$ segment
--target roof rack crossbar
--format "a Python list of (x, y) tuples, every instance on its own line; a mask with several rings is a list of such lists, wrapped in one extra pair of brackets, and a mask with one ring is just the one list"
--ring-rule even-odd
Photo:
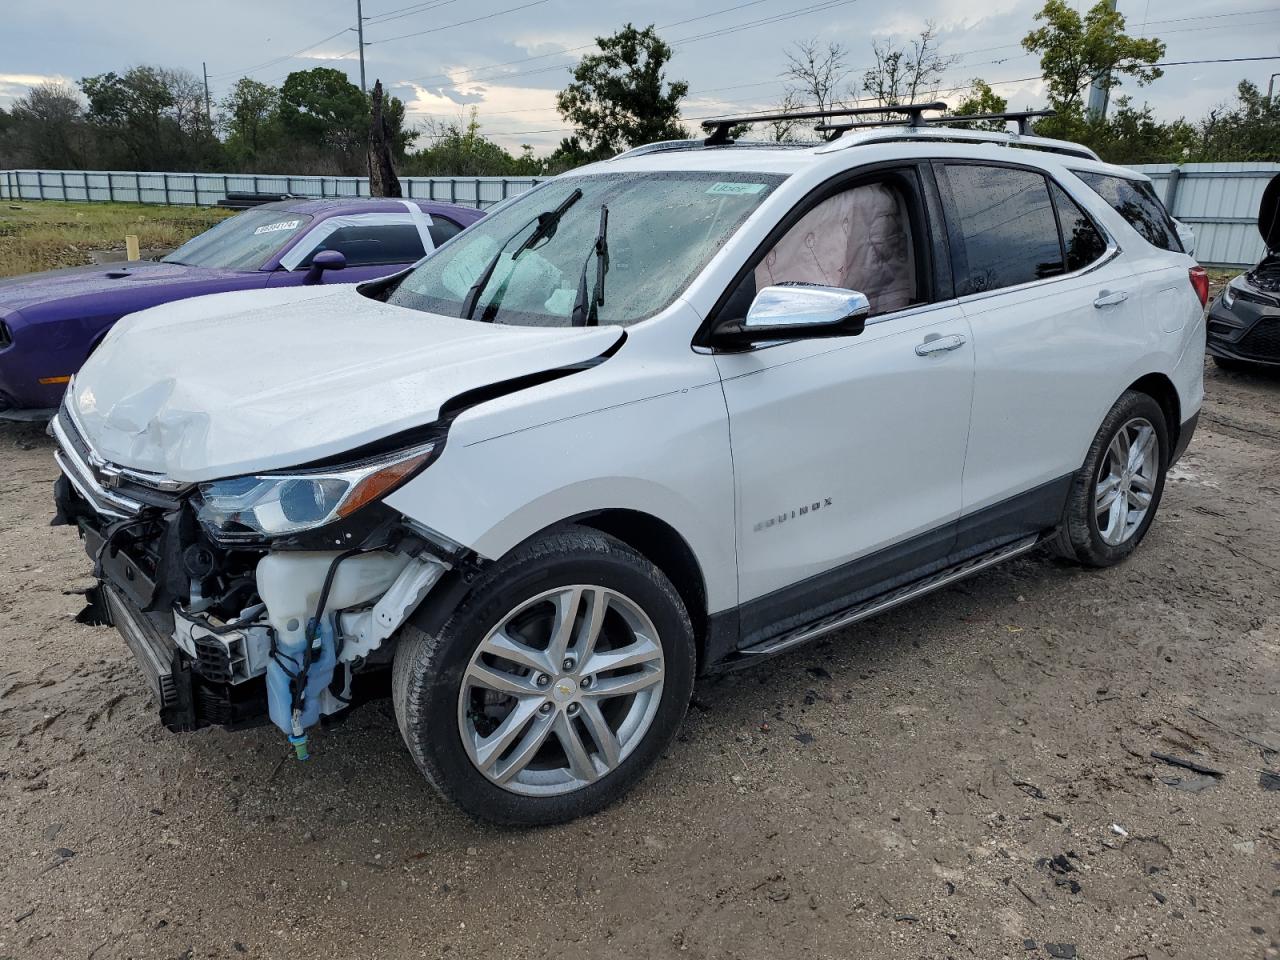
[(929, 123), (938, 124), (947, 124), (993, 120), (1015, 121), (1018, 125), (1018, 134), (1024, 136), (1028, 134), (1028, 121), (1036, 118), (1054, 116), (1057, 111), (1050, 109), (1040, 110), (1022, 111), (982, 114), (956, 115), (930, 118)]
[(733, 142), (729, 132), (737, 125), (786, 120), (798, 121), (811, 119), (822, 120), (837, 117), (893, 114), (907, 114), (909, 126), (918, 127), (925, 123), (922, 113), (927, 110), (942, 111), (948, 109), (944, 102), (930, 102), (859, 108), (831, 108), (813, 111), (794, 111), (720, 118), (704, 121), (701, 127), (709, 133), (703, 144), (707, 146), (727, 145)]

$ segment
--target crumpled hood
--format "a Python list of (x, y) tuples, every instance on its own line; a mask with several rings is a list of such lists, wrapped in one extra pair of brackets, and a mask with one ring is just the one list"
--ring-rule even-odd
[(620, 328), (531, 328), (494, 325), (420, 312), (367, 299), (354, 286), (340, 285), (231, 293), (174, 302), (122, 319), (76, 375), (68, 400), (90, 447), (110, 462), (191, 482), (288, 467), (336, 455), (403, 430), (433, 422), (446, 401), (469, 390), (599, 357), (624, 336)]
[(7, 309), (18, 310), (55, 300), (91, 296), (97, 298), (114, 295), (135, 296), (141, 284), (153, 288), (212, 281), (237, 276), (236, 272), (160, 262), (137, 261), (124, 263), (72, 267), (0, 279), (0, 312)]

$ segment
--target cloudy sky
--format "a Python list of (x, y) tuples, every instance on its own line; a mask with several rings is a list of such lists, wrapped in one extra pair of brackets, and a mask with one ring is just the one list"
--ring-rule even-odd
[[(586, 44), (626, 23), (655, 24), (675, 50), (668, 77), (689, 81), (691, 91), (682, 111), (687, 118), (767, 108), (780, 98), (787, 43), (813, 37), (846, 44), (857, 77), (869, 62), (872, 42), (879, 38), (909, 39), (930, 19), (939, 29), (942, 54), (956, 57), (943, 86), (965, 88), (973, 76), (987, 79), (1015, 108), (1043, 104), (1038, 62), (1018, 46), (1042, 0), (790, 0), (651, 0), (647, 4), (618, 0), (365, 0), (367, 78), (380, 78), (406, 102), (413, 120), (454, 119), (474, 103), (485, 133), (512, 149), (528, 142), (544, 153), (569, 132), (554, 108), (554, 96)], [(45, 79), (68, 80), (143, 63), (185, 68), (197, 74), (207, 61), (213, 96), (219, 99), (242, 74), (278, 84), (290, 70), (322, 65), (340, 67), (358, 82), (355, 0), (222, 0), (213, 6), (181, 0), (165, 6), (142, 0), (45, 0), (38, 4), (10, 4), (0, 34), (0, 107)], [(1153, 86), (1128, 91), (1150, 102), (1161, 117), (1194, 116), (1231, 97), (1237, 80), (1247, 77), (1265, 88), (1270, 74), (1280, 70), (1280, 0), (1165, 0), (1119, 0), (1130, 31), (1158, 36), (1167, 43), (1166, 60), (1202, 60), (1233, 57), (1279, 57), (1268, 61), (1171, 66)]]

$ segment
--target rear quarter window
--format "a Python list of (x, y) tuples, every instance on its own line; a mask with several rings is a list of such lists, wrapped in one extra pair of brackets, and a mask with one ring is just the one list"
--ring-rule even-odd
[(1092, 189), (1127, 221), (1145, 239), (1155, 247), (1173, 252), (1184, 252), (1172, 219), (1149, 182), (1111, 175), (1085, 171), (1074, 171), (1077, 177)]

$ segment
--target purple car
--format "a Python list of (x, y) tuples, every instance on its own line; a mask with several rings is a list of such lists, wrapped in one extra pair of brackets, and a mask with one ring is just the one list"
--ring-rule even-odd
[(382, 198), (366, 199), (287, 200), (254, 207), (215, 226), (157, 262), (145, 261), (62, 269), (0, 280), (0, 420), (49, 418), (60, 402), (65, 385), (110, 328), (122, 316), (171, 301), (220, 292), (317, 283), (354, 283), (388, 275), (409, 266), (483, 215), (479, 210), (447, 204)]

